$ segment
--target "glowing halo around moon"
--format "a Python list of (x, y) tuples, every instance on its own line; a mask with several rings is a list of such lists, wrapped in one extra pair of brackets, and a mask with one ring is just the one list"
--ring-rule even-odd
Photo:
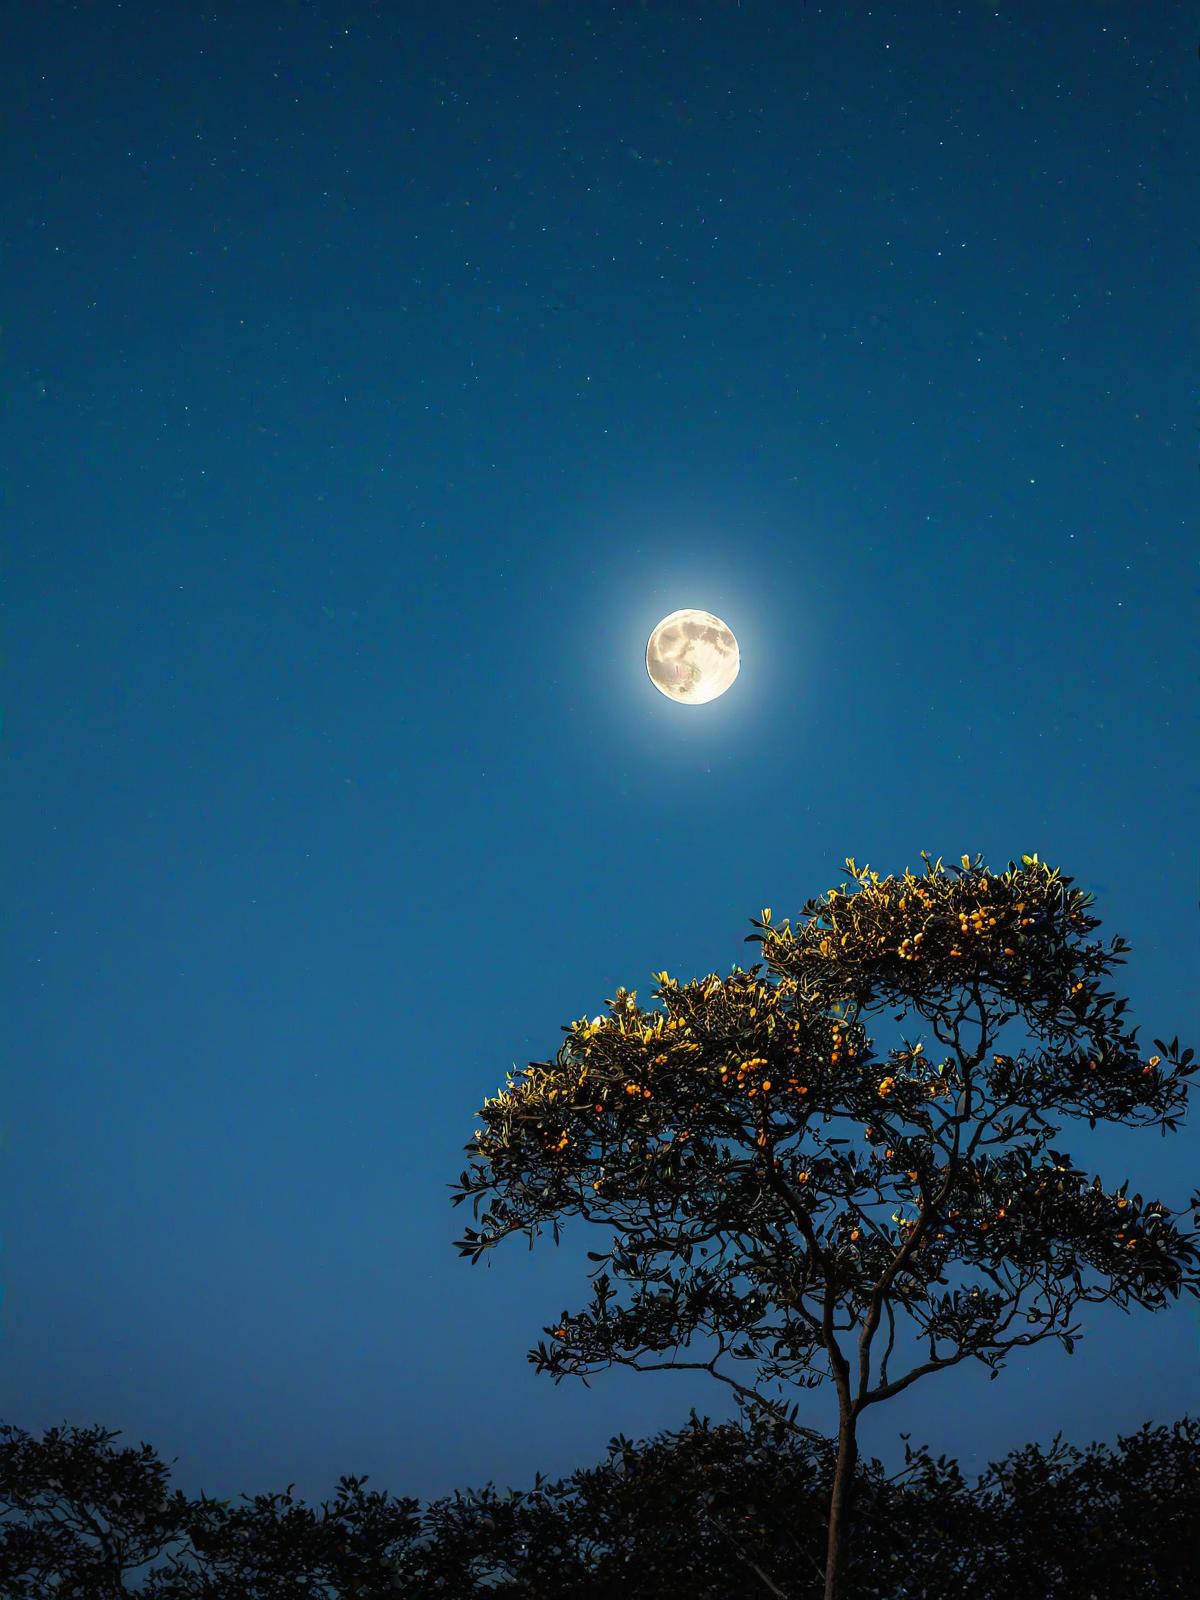
[(646, 651), (647, 672), (656, 689), (673, 701), (696, 705), (706, 703), (725, 693), (737, 677), (740, 665), (740, 655), (736, 638), (726, 624), (714, 615), (703, 610), (683, 609), (671, 613), (657, 624), (649, 638)]

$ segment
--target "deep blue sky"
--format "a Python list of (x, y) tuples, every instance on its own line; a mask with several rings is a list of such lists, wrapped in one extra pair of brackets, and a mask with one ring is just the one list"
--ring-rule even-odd
[[(770, 904), (780, 918), (837, 881), (847, 853), (885, 872), (978, 849), (995, 867), (1034, 849), (1097, 893), (1106, 932), (1133, 942), (1124, 985), (1145, 1036), (1196, 1038), (1196, 619), (1189, 533), (1200, 485), (1195, 378), (1196, 40), (1184, 7), (1134, 4), (458, 4), (48, 4), (10, 7), (4, 36), (3, 339), (5, 877), (0, 1416), (27, 1428), (99, 1422), (156, 1445), (187, 1489), (328, 1492), (343, 1471), (419, 1497), (592, 1463), (608, 1439), (733, 1414), (724, 1388), (693, 1375), (606, 1375), (588, 1389), (535, 1377), (524, 1353), (586, 1291), (585, 1226), (471, 1269), (451, 1248), (470, 1212), (448, 1203), (482, 1099), (615, 990), (751, 963), (750, 918)], [(1159, 1316), (1089, 1313), (1077, 1356), (1039, 1347), (990, 1385), (982, 1367), (928, 1379), (869, 1417), (864, 1447), (895, 1461), (901, 1427), (972, 1469), (1032, 1437), (1106, 1438), (1198, 1408), (1195, 1301)], [(644, 675), (646, 634), (680, 606), (714, 610), (740, 637), (741, 677), (704, 709), (668, 703)], [(1200, 1155), (1195, 1116), (1179, 1136), (1068, 1134), (1077, 1161), (1182, 1205)], [(833, 1423), (826, 1389), (806, 1399), (805, 1420)]]

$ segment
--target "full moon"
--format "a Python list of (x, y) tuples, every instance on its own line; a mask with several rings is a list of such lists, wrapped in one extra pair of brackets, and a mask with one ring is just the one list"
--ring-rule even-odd
[(675, 611), (659, 622), (652, 632), (647, 645), (646, 660), (648, 675), (660, 692), (676, 702), (702, 704), (717, 698), (731, 686), (739, 671), (740, 657), (736, 638), (726, 624), (710, 613), (701, 610), (684, 609)]

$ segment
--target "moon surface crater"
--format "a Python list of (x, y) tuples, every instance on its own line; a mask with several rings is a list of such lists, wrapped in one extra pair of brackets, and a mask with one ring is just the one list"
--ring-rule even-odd
[(682, 609), (671, 613), (656, 625), (649, 638), (646, 653), (647, 672), (655, 687), (670, 699), (680, 703), (704, 704), (723, 694), (737, 677), (740, 665), (740, 652), (735, 636), (723, 621), (705, 610)]

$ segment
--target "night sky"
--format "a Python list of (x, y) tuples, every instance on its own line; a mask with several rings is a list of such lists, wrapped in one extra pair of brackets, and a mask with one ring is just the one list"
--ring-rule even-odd
[[(419, 1498), (592, 1464), (610, 1439), (737, 1415), (728, 1389), (697, 1374), (605, 1374), (586, 1387), (536, 1377), (524, 1353), (589, 1292), (584, 1254), (610, 1237), (572, 1222), (561, 1243), (511, 1241), (474, 1269), (452, 1248), (471, 1212), (449, 1203), (483, 1099), (626, 984), (649, 1005), (658, 969), (682, 980), (754, 961), (750, 920), (769, 905), (779, 920), (839, 881), (847, 854), (885, 873), (978, 850), (995, 869), (1034, 851), (1095, 892), (1104, 932), (1133, 944), (1121, 981), (1143, 1036), (1197, 1042), (1193, 523), (1200, 488), (1195, 294), (1197, 41), (1185, 7), (1163, 4), (464, 3), (126, 3), (12, 5), (4, 28), (3, 335), (5, 1085), (0, 1103), (0, 1418), (27, 1429), (100, 1423), (157, 1447), (186, 1491), (330, 1493), (341, 1472)], [(901, 1428), (974, 1471), (1029, 1439), (1103, 1440), (1198, 1409), (1196, 1302), (1159, 1314), (1090, 1310), (1073, 1360), (1055, 1343), (1015, 1356), (995, 1384), (978, 1363), (926, 1379), (863, 1420), (863, 1451), (898, 1462)], [(678, 607), (710, 609), (738, 635), (741, 675), (705, 707), (673, 705), (646, 678), (646, 636)], [(1200, 1158), (1196, 1113), (1178, 1136), (1069, 1129), (1061, 1144), (1086, 1168), (1183, 1206)], [(830, 1386), (803, 1397), (802, 1422), (836, 1426)]]

